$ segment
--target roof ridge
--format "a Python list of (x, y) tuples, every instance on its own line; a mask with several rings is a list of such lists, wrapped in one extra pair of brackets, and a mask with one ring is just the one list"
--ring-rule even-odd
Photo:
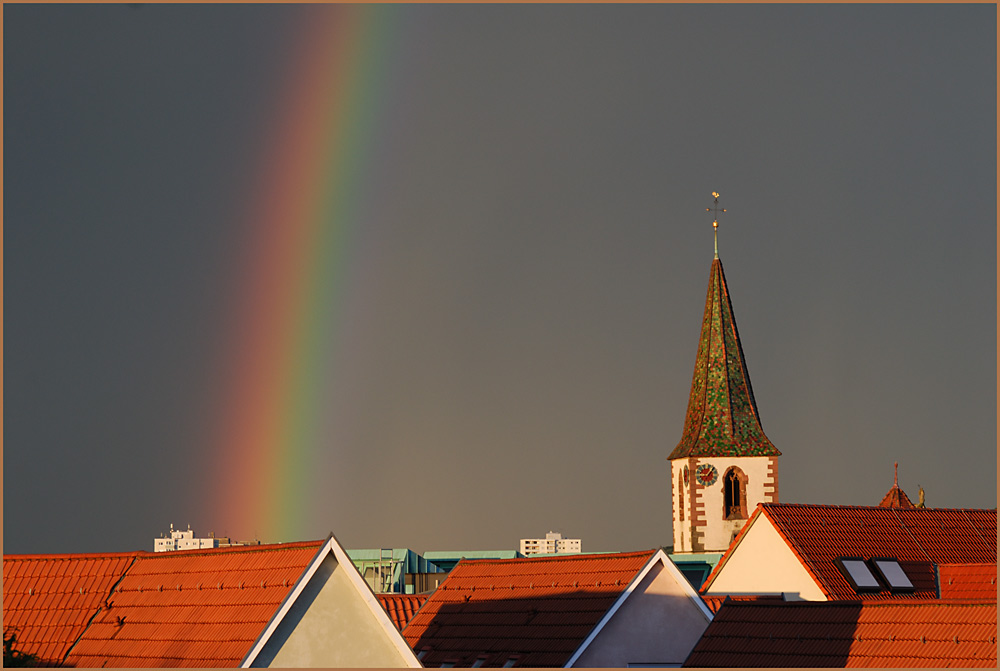
[(876, 505), (829, 504), (789, 502), (761, 502), (760, 505), (770, 508), (806, 507), (827, 508), (835, 509), (842, 508), (872, 509), (875, 510), (904, 510), (909, 514), (916, 511), (927, 511), (984, 512), (996, 512), (997, 508), (952, 508), (936, 507), (914, 508), (888, 508)]
[(620, 552), (602, 552), (545, 554), (544, 556), (529, 555), (524, 557), (506, 558), (470, 558), (462, 557), (459, 563), (472, 562), (479, 564), (494, 564), (530, 562), (535, 563), (553, 561), (579, 560), (590, 559), (626, 558), (655, 555), (659, 548), (649, 550)]
[(59, 553), (49, 554), (41, 553), (19, 554), (3, 554), (3, 561), (15, 561), (38, 560), (46, 561), (55, 560), (73, 560), (107, 558), (116, 558), (135, 557), (145, 553), (147, 551), (130, 551), (128, 552), (109, 552), (87, 553)]
[[(840, 599), (823, 601), (807, 600), (800, 600), (790, 601), (765, 599), (755, 600), (734, 598), (729, 600), (726, 594), (726, 603), (740, 608), (749, 607), (767, 607), (771, 608), (780, 607), (858, 607), (931, 606), (967, 606), (972, 605), (997, 606), (996, 600), (968, 598), (956, 599), (927, 598), (893, 599)], [(723, 595), (706, 595), (710, 597)]]
[(281, 550), (320, 547), (327, 541), (324, 540), (296, 541), (295, 542), (252, 545), (242, 545), (214, 548), (195, 548), (183, 550), (175, 550), (159, 552), (151, 551), (139, 552), (140, 556), (147, 558), (164, 558), (174, 556), (184, 556), (218, 554), (225, 554), (280, 551)]
[(326, 540), (311, 540), (282, 543), (274, 543), (254, 545), (239, 545), (215, 548), (195, 548), (183, 550), (161, 551), (136, 550), (124, 552), (68, 553), (59, 553), (3, 554), (3, 561), (46, 560), (82, 560), (108, 558), (143, 557), (159, 557), (185, 555), (204, 553), (224, 553), (269, 551), (292, 548), (310, 547), (322, 545)]
[(993, 562), (941, 562), (936, 564), (939, 567), (970, 567), (974, 566), (979, 567), (986, 566), (997, 567), (997, 563)]

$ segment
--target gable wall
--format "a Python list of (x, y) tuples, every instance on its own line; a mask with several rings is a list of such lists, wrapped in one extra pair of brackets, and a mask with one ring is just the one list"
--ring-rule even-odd
[(726, 561), (705, 593), (710, 595), (733, 594), (785, 594), (786, 600), (807, 600), (826, 601), (826, 596), (765, 515), (761, 514), (756, 519)]
[(661, 562), (657, 562), (575, 663), (573, 667), (625, 667), (630, 663), (646, 663), (681, 664), (695, 645), (708, 625), (708, 619)]
[(328, 555), (275, 631), (254, 662), (254, 666), (281, 667), (403, 667), (408, 665), (346, 573), (348, 569), (340, 566), (332, 555)]

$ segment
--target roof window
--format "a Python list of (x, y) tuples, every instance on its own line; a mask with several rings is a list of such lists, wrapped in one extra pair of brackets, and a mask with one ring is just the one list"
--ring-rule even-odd
[(883, 587), (864, 559), (856, 557), (842, 557), (837, 559), (836, 564), (856, 592), (873, 592), (882, 591)]
[(889, 587), (892, 592), (911, 592), (915, 590), (914, 586), (898, 562), (895, 558), (874, 557), (869, 560), (869, 564), (873, 566), (877, 574)]

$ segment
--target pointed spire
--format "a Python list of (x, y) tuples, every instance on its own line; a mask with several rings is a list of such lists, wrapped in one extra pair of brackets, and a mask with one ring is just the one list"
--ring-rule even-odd
[(700, 339), (682, 439), (668, 458), (673, 459), (701, 456), (777, 456), (781, 454), (763, 433), (743, 355), (721, 261), (715, 257), (712, 264)]

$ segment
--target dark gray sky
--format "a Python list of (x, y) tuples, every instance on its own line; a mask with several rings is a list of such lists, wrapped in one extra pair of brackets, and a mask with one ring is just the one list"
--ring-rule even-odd
[[(712, 256), (711, 191), (722, 193), (720, 249), (764, 430), (781, 452), (780, 497), (789, 502), (875, 505), (891, 485), (894, 460), (911, 499), (921, 484), (932, 507), (996, 507), (996, 9), (994, 5), (779, 5), (383, 6), (376, 9), (395, 25), (379, 133), (376, 218), (352, 223), (367, 242), (357, 292), (365, 301), (337, 346), (349, 362), (337, 383), (352, 393), (333, 414), (350, 418), (338, 444), (320, 446), (311, 470), (330, 484), (309, 490), (300, 525), (307, 539), (334, 532), (347, 547), (410, 547), (416, 550), (517, 548), (518, 539), (556, 530), (583, 539), (584, 550), (633, 550), (671, 542), (668, 455), (680, 439)], [(242, 280), (236, 260), (247, 231), (246, 195), (260, 173), (260, 156), (279, 119), (292, 53), (318, 6), (6, 5), (4, 11), (5, 343), (4, 552), (74, 552), (146, 549), (172, 522), (205, 533), (250, 533), (204, 505), (204, 488), (218, 486), (209, 429), (220, 407), (219, 361), (239, 336), (224, 322)]]

